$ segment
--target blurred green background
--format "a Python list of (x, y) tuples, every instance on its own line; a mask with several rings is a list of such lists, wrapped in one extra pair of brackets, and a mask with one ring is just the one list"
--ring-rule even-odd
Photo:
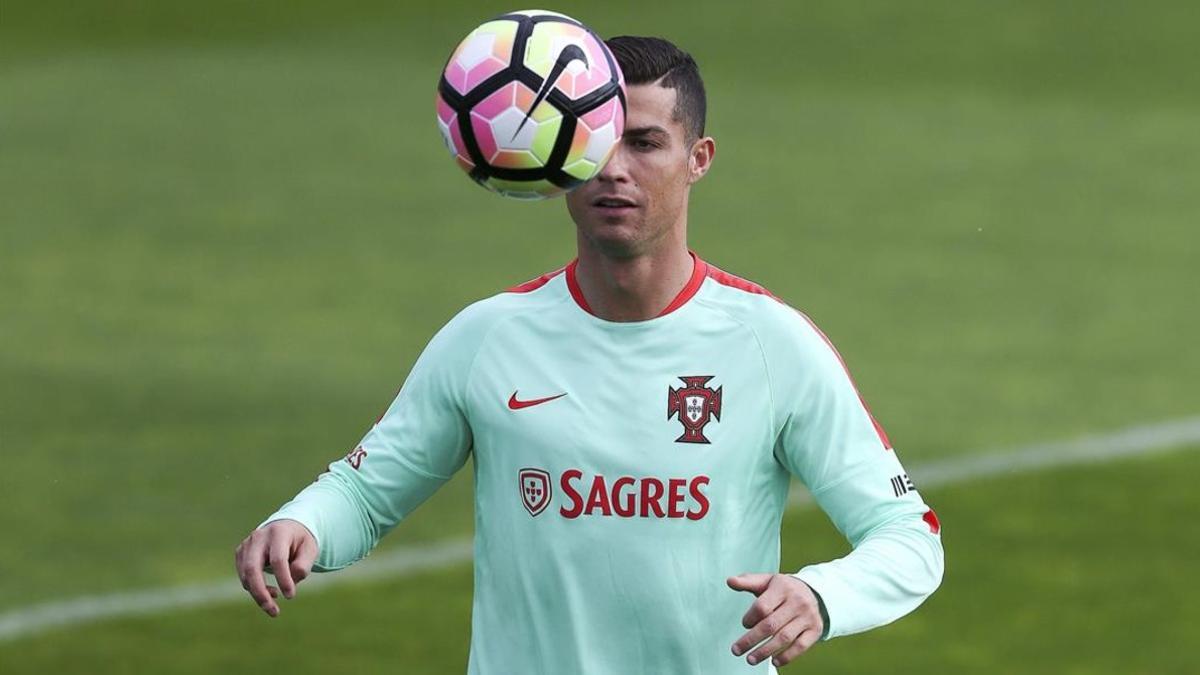
[[(0, 17), (0, 615), (57, 599), (233, 578), (232, 549), (254, 525), (354, 445), (388, 402), (430, 335), (463, 305), (563, 264), (574, 255), (573, 227), (561, 202), (511, 203), (473, 186), (446, 155), (433, 119), (433, 89), (447, 53), (478, 23), (515, 5), (292, 0), (177, 2), (2, 0)], [(692, 192), (691, 244), (706, 260), (763, 284), (813, 317), (838, 346), (908, 465), (1197, 415), (1199, 408), (1200, 45), (1193, 2), (823, 2), (561, 2), (551, 8), (582, 19), (601, 34), (665, 35), (696, 55), (710, 92), (709, 128), (719, 144), (713, 172)], [(1137, 673), (1195, 672), (1183, 641), (1200, 633), (1198, 454), (1184, 446), (1167, 455), (922, 490), (945, 524), (947, 580), (924, 608), (890, 627), (820, 645), (788, 670), (820, 672)], [(91, 623), (0, 641), (0, 673), (463, 672), (469, 635), (470, 564), (450, 568), (300, 596), (273, 622), (248, 601)], [(470, 535), (472, 510), (468, 470), (384, 541), (384, 550)], [(846, 547), (819, 512), (799, 509), (785, 519), (783, 568), (842, 555)]]

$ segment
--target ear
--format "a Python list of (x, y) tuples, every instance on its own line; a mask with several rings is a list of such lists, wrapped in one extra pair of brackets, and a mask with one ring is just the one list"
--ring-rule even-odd
[(694, 142), (691, 148), (689, 158), (689, 184), (693, 184), (699, 181), (707, 172), (711, 166), (715, 153), (715, 140), (711, 137), (703, 137)]

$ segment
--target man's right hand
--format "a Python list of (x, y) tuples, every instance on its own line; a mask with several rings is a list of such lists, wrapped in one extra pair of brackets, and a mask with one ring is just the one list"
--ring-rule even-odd
[[(236, 549), (235, 564), (243, 587), (263, 610), (271, 617), (278, 616), (280, 610), (275, 600), (281, 592), (286, 599), (294, 598), (296, 585), (308, 576), (318, 554), (318, 548), (315, 538), (305, 526), (294, 520), (284, 519), (272, 522), (252, 532)], [(264, 575), (264, 568), (269, 568), (279, 582), (279, 587), (267, 586)]]

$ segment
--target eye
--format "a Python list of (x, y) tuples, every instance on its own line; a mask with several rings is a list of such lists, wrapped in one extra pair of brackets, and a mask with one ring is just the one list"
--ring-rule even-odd
[(643, 138), (631, 139), (630, 144), (636, 149), (642, 151), (650, 150), (658, 146), (653, 142)]

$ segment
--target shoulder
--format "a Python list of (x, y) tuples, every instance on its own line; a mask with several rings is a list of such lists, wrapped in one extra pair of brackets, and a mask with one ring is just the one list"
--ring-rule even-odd
[[(865, 410), (884, 447), (891, 447), (886, 435), (867, 409), (839, 352), (822, 330), (806, 314), (785, 302), (759, 285), (716, 268), (708, 277), (713, 287), (706, 289), (705, 300), (710, 305), (719, 306), (734, 318), (751, 328), (763, 352), (772, 385), (784, 393), (791, 392), (791, 401), (816, 400), (835, 401)], [(813, 396), (799, 396), (803, 391)]]
[(480, 341), (497, 326), (514, 317), (533, 312), (542, 311), (560, 303), (570, 295), (565, 287), (564, 268), (560, 268), (524, 282), (509, 287), (495, 294), (471, 303), (454, 316), (441, 331), (462, 340)]
[[(554, 287), (555, 280), (562, 284), (561, 274), (548, 273), (545, 280), (530, 288), (536, 279), (474, 302), (462, 309), (441, 327), (428, 342), (416, 366), (424, 365), (428, 371), (455, 377), (468, 377), (477, 355), (496, 329), (512, 319), (534, 312), (542, 311), (561, 301), (561, 295), (566, 293), (566, 288), (559, 290)], [(523, 286), (524, 290), (512, 290)]]
[(845, 364), (833, 343), (809, 316), (759, 284), (710, 265), (703, 295), (706, 305), (718, 308), (749, 329), (761, 350), (772, 381), (781, 387), (817, 382), (837, 382), (849, 376)]
[(720, 309), (752, 330), (763, 345), (764, 349), (772, 353), (787, 352), (799, 348), (821, 350), (828, 342), (824, 335), (807, 315), (760, 284), (707, 263), (708, 269), (702, 301), (711, 307)]

